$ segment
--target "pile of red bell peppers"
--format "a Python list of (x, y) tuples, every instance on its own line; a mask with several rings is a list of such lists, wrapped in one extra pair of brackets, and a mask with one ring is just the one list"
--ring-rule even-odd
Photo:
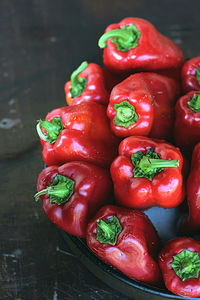
[[(86, 239), (88, 247), (100, 258), (129, 277), (161, 288), (165, 285), (171, 292), (184, 297), (200, 297), (200, 242), (187, 235), (200, 230), (200, 56), (186, 61), (182, 50), (170, 39), (162, 34), (147, 20), (128, 17), (118, 23), (109, 25), (99, 39), (98, 44), (103, 50), (104, 69), (95, 63), (84, 62), (74, 71), (64, 87), (67, 105), (53, 110), (42, 120), (38, 120), (37, 129), (43, 149), (42, 155), (46, 166), (38, 176), (35, 200), (43, 199), (43, 208), (50, 220), (67, 233)], [(155, 228), (145, 213), (147, 209), (156, 206), (171, 209), (180, 205), (185, 200), (188, 204), (188, 211), (179, 221), (177, 237), (163, 245)]]

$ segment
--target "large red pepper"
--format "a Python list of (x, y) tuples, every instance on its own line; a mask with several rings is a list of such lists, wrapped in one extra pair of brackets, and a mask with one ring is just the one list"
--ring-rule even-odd
[[(83, 103), (72, 106), (58, 108), (47, 114), (45, 121), (39, 121), (37, 128), (43, 147), (43, 157), (44, 161), (47, 166), (57, 164), (59, 165), (68, 161), (79, 160), (87, 161), (103, 167), (108, 167), (117, 154), (117, 148), (119, 141), (117, 137), (112, 132), (109, 125), (109, 120), (106, 114), (106, 109), (103, 105), (92, 102), (88, 103)], [(44, 128), (47, 133), (43, 132)]]
[(51, 166), (42, 170), (38, 177), (37, 186), (38, 193), (35, 195), (37, 201), (41, 197), (43, 200), (43, 208), (50, 220), (60, 228), (75, 236), (85, 237), (87, 225), (92, 216), (93, 217), (100, 207), (108, 203), (110, 195), (112, 191), (112, 183), (108, 171), (97, 166), (84, 162), (69, 162), (61, 166)]
[(180, 232), (185, 234), (194, 231), (200, 230), (200, 143), (198, 143), (195, 147), (192, 156), (191, 168), (189, 174), (187, 181), (187, 201), (189, 208), (189, 216), (185, 216), (181, 217), (181, 221), (179, 225), (180, 229)]
[(116, 24), (112, 24), (107, 27), (104, 33), (99, 40), (99, 46), (104, 49), (103, 58), (105, 66), (114, 72), (121, 73), (126, 73), (132, 71), (156, 71), (166, 69), (177, 69), (181, 67), (185, 60), (184, 56), (180, 48), (170, 39), (160, 33), (151, 23), (146, 20), (138, 18), (133, 18), (129, 17)]
[(167, 288), (169, 290), (175, 294), (185, 297), (193, 298), (200, 296), (200, 242), (195, 240), (191, 238), (184, 237), (174, 239), (167, 243), (161, 251), (159, 255), (159, 263), (163, 276), (164, 281)]
[(200, 91), (200, 56), (196, 57), (195, 57), (185, 62), (182, 68), (181, 73), (182, 86), (185, 93), (191, 91)]
[(179, 98), (176, 104), (175, 109), (175, 114), (174, 135), (175, 143), (186, 155), (190, 155), (192, 152), (196, 143), (200, 141), (200, 91), (192, 91)]
[(160, 241), (156, 231), (152, 224), (146, 215), (142, 212), (110, 205), (101, 208), (88, 225), (86, 237), (88, 247), (100, 258), (106, 262), (119, 270), (129, 277), (138, 280), (155, 285), (159, 284), (161, 280), (161, 276), (157, 261), (157, 257), (160, 246)]
[(115, 159), (111, 165), (111, 174), (114, 185), (115, 198), (120, 205), (127, 207), (141, 209), (146, 209), (155, 206), (159, 206), (165, 208), (172, 208), (177, 206), (184, 200), (184, 186), (181, 172), (183, 163), (183, 159), (179, 149), (170, 144), (160, 140), (155, 140), (145, 137), (132, 136), (124, 139), (119, 146), (119, 156)]
[(154, 73), (137, 73), (132, 75), (114, 87), (111, 93), (108, 107), (107, 108), (107, 114), (110, 119), (112, 131), (117, 135), (123, 137), (134, 135), (143, 135), (157, 138), (170, 139), (171, 137), (174, 124), (174, 110), (175, 102), (179, 96), (180, 92), (179, 84), (175, 80), (165, 76)]
[(98, 65), (94, 63), (88, 63), (85, 61), (72, 73), (70, 81), (66, 82), (65, 87), (66, 100), (68, 105), (73, 105), (78, 104), (84, 102), (89, 102), (93, 101), (104, 105), (108, 105), (109, 95), (112, 88), (120, 79), (109, 72), (103, 69)]

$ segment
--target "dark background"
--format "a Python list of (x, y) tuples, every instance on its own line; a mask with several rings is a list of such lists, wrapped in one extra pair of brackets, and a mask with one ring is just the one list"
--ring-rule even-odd
[(1, 172), (0, 185), (1, 200), (0, 205), (0, 299), (31, 300), (92, 299), (105, 299), (109, 300), (128, 299), (98, 280), (94, 275), (87, 270), (71, 252), (54, 225), (50, 223), (42, 209), (42, 202), (35, 204), (33, 196), (36, 191), (36, 177), (43, 167), (41, 152), (41, 146), (35, 130), (36, 120), (44, 118), (47, 112), (57, 107), (65, 105), (64, 84), (69, 78), (72, 71), (84, 60), (98, 63), (102, 65), (102, 51), (98, 49), (97, 42), (107, 25), (129, 16), (145, 18), (150, 21), (163, 33), (174, 40), (182, 49), (187, 57), (200, 56), (200, 2), (184, 0), (154, 1), (143, 0), (133, 1), (89, 0), (0, 0), (0, 7), (0, 144), (0, 168)]

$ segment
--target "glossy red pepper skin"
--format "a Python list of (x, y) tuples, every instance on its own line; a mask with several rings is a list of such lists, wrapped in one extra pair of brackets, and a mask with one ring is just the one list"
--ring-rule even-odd
[(186, 93), (190, 91), (200, 91), (200, 85), (197, 79), (196, 72), (197, 69), (200, 68), (200, 56), (196, 57), (195, 57), (185, 62), (183, 66), (182, 65), (181, 73), (182, 87), (184, 92)]
[(109, 172), (97, 166), (85, 162), (73, 161), (74, 162), (69, 162), (61, 166), (51, 166), (42, 170), (38, 177), (37, 184), (37, 190), (38, 192), (44, 189), (52, 183), (56, 175), (59, 174), (75, 181), (74, 192), (68, 201), (59, 205), (55, 203), (50, 203), (48, 195), (42, 195), (43, 203), (43, 209), (50, 220), (63, 230), (73, 235), (80, 237), (85, 237), (87, 225), (89, 221), (96, 213), (100, 207), (108, 203), (112, 190), (112, 183), (110, 177)]
[(54, 165), (54, 164), (59, 165), (69, 161), (77, 160), (90, 162), (103, 167), (109, 167), (112, 160), (116, 157), (119, 140), (112, 132), (109, 125), (109, 121), (106, 114), (106, 108), (102, 105), (90, 102), (91, 103), (81, 103), (73, 106), (63, 107), (54, 110), (47, 114), (46, 120), (50, 121), (54, 118), (61, 118), (64, 129), (60, 133), (56, 142), (52, 144), (46, 141), (41, 140), (43, 147), (43, 160), (47, 166)]
[(139, 18), (134, 18), (130, 17), (124, 19), (118, 23), (109, 25), (104, 32), (107, 32), (116, 29), (121, 29), (124, 25), (129, 26), (134, 24), (141, 34), (138, 40), (138, 45), (134, 48), (127, 51), (119, 51), (116, 46), (112, 41), (112, 39), (107, 40), (107, 46), (108, 47), (104, 48), (103, 57), (104, 65), (110, 70), (117, 73), (128, 73), (132, 71), (156, 71), (166, 69), (172, 69), (176, 69), (181, 67), (185, 60), (183, 53), (179, 47), (170, 39), (160, 33), (151, 23), (146, 20)]
[(194, 147), (199, 140), (200, 142), (200, 112), (195, 112), (191, 109), (190, 109), (188, 105), (188, 101), (192, 101), (191, 100), (194, 94), (200, 95), (200, 91), (191, 91), (179, 98), (176, 104), (175, 109), (174, 137), (175, 143), (179, 148), (180, 146), (181, 151), (187, 155), (191, 155), (194, 148)]
[(66, 101), (69, 106), (79, 104), (83, 102), (89, 102), (93, 101), (107, 106), (109, 99), (109, 95), (111, 90), (115, 83), (119, 81), (120, 79), (115, 76), (112, 76), (109, 71), (103, 69), (97, 64), (93, 63), (89, 63), (87, 68), (81, 72), (78, 76), (79, 77), (84, 77), (87, 81), (87, 82), (86, 86), (81, 95), (73, 98), (70, 91), (71, 87), (71, 81), (67, 81), (64, 88), (66, 97)]
[(183, 297), (187, 297), (192, 298), (200, 296), (200, 276), (197, 278), (190, 278), (184, 281), (181, 280), (176, 274), (170, 264), (173, 260), (173, 256), (181, 252), (182, 250), (187, 249), (190, 251), (197, 252), (200, 256), (200, 245), (199, 241), (197, 241), (191, 238), (184, 237), (182, 238), (178, 238), (174, 239), (167, 243), (161, 251), (159, 255), (159, 265), (162, 272), (163, 278), (166, 286), (168, 290), (175, 294), (179, 295)]
[(187, 181), (187, 201), (189, 208), (189, 216), (183, 216), (181, 219), (179, 226), (179, 231), (184, 234), (189, 233), (196, 231), (200, 229), (200, 204), (199, 206), (200, 200), (200, 143), (198, 143), (195, 147), (192, 156), (191, 168), (189, 174)]
[[(111, 205), (107, 205), (102, 207), (88, 225), (86, 237), (88, 247), (100, 258), (106, 262), (119, 270), (129, 277), (141, 281), (155, 285), (159, 285), (161, 281), (161, 276), (157, 261), (157, 257), (160, 246), (160, 240), (154, 227), (146, 215), (142, 212), (130, 209), (123, 208)], [(116, 215), (122, 227), (122, 231), (118, 236), (116, 244), (112, 245), (104, 243), (100, 243), (96, 238), (97, 220), (104, 220), (109, 218)]]
[[(139, 136), (132, 136), (124, 139), (119, 146), (119, 155), (113, 162), (110, 169), (111, 175), (114, 185), (114, 192), (117, 203), (122, 206), (139, 209), (147, 209), (156, 206), (167, 208), (172, 208), (177, 206), (184, 200), (185, 192), (183, 183), (182, 172), (183, 158), (178, 148), (161, 140), (150, 139), (150, 138)], [(139, 151), (145, 153), (149, 148), (154, 148), (154, 151), (159, 154), (161, 159), (170, 160), (178, 159), (179, 163), (178, 168), (164, 168), (161, 172), (157, 173), (151, 181), (145, 177), (135, 178), (133, 172), (134, 166), (131, 160), (131, 155)]]
[[(180, 87), (177, 81), (168, 77), (154, 73), (146, 73), (137, 73), (130, 76), (114, 87), (111, 93), (107, 110), (107, 114), (110, 120), (111, 128), (115, 134), (121, 137), (125, 137), (133, 135), (141, 135), (171, 140), (174, 123), (174, 110), (175, 102), (180, 94)], [(114, 106), (126, 100), (134, 106), (138, 119), (127, 128), (115, 124), (116, 112)]]

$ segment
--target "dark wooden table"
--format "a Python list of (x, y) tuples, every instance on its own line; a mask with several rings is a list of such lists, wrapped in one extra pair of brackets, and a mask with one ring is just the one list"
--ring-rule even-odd
[(0, 79), (0, 161), (1, 171), (0, 188), (1, 192), (0, 227), (0, 250), (1, 254), (0, 263), (0, 299), (25, 300), (29, 299), (40, 300), (105, 299), (110, 300), (129, 299), (96, 278), (77, 258), (71, 251), (56, 228), (48, 219), (42, 210), (42, 202), (35, 204), (33, 196), (36, 191), (36, 177), (43, 167), (41, 152), (41, 146), (35, 130), (36, 120), (44, 117), (46, 113), (56, 107), (65, 105), (64, 84), (74, 69), (84, 60), (98, 63), (102, 65), (102, 51), (98, 49), (97, 44), (98, 38), (108, 24), (119, 21), (126, 16), (132, 16), (146, 18), (158, 27), (160, 31), (174, 40), (183, 50), (187, 57), (200, 56), (200, 20), (199, 16), (200, 4), (199, 0), (170, 0), (166, 1), (152, 0), (129, 1), (95, 0), (27, 0), (0, 0), (0, 64), (1, 68)]

